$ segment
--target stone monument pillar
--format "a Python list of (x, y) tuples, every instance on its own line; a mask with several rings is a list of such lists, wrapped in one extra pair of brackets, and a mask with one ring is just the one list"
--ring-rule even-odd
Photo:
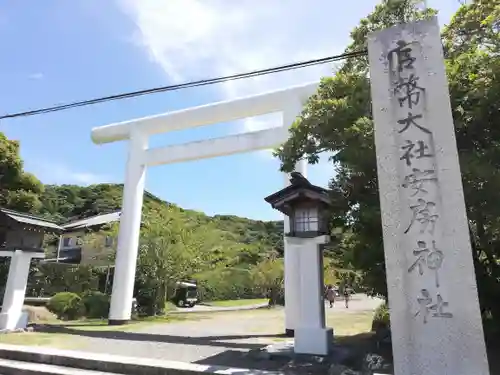
[(0, 257), (9, 257), (11, 258), (6, 286), (0, 316), (0, 330), (13, 330), (17, 328), (26, 328), (21, 326), (22, 309), (24, 302), (30, 266), (31, 260), (34, 258), (42, 259), (46, 256), (43, 252), (39, 252), (18, 250), (12, 251), (0, 251)]
[(401, 25), (370, 34), (368, 41), (371, 88), (375, 126), (375, 138), (389, 300), (395, 375), (485, 375), (489, 373), (482, 327), (464, 198), (439, 27), (437, 18)]

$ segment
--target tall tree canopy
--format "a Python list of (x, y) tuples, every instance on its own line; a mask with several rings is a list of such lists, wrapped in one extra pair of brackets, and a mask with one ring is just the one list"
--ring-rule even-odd
[[(500, 120), (499, 104), (500, 100), (500, 2), (496, 0), (476, 0), (470, 4), (461, 6), (442, 34), (445, 51), (447, 71), (468, 214), (475, 240), (474, 256), (483, 311), (500, 319), (500, 307), (492, 302), (500, 296), (500, 206), (496, 203), (500, 185), (500, 129), (497, 125)], [(330, 184), (334, 205), (331, 211), (333, 227), (342, 228), (337, 254), (344, 263), (362, 271), (365, 284), (372, 293), (386, 295), (385, 272), (379, 202), (369, 78), (366, 57), (347, 60), (333, 77), (323, 78), (317, 91), (310, 99), (301, 116), (291, 129), (289, 139), (277, 152), (282, 162), (282, 170), (290, 171), (298, 160), (305, 157), (311, 163), (316, 163), (320, 153), (327, 151), (333, 153), (334, 174)], [(403, 22), (425, 18), (437, 13), (433, 9), (420, 10), (414, 1), (404, 0), (379, 4), (371, 15), (361, 21), (351, 34), (352, 42), (347, 48), (348, 52), (365, 49), (367, 33)]]
[(0, 206), (24, 212), (36, 212), (41, 208), (40, 195), (43, 191), (43, 186), (39, 180), (33, 175), (23, 171), (23, 163), (20, 157), (19, 142), (13, 140), (9, 140), (4, 134), (0, 132)]

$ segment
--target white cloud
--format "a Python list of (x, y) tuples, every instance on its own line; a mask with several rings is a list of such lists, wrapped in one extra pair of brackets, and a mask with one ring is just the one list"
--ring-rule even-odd
[(30, 79), (35, 80), (39, 80), (44, 78), (44, 74), (39, 72), (37, 73), (31, 74), (27, 77)]
[[(263, 1), (241, 0), (116, 0), (138, 28), (134, 41), (144, 48), (152, 60), (162, 67), (170, 81), (179, 82), (227, 75), (261, 69), (339, 54), (343, 51), (349, 42), (349, 33), (362, 17), (370, 13), (381, 0), (353, 0), (342, 8), (338, 2), (329, 0), (312, 0), (308, 2), (301, 0), (269, 0)], [(219, 100), (250, 95), (313, 81), (333, 73), (334, 64), (316, 66), (219, 84), (212, 86), (219, 89)], [(271, 114), (238, 121), (234, 132), (253, 131), (279, 126), (282, 120), (280, 114)], [(321, 184), (327, 183), (321, 179), (331, 176), (333, 167), (327, 160), (330, 154), (325, 154), (318, 165), (311, 167), (311, 178)], [(457, 0), (429, 0), (429, 5), (439, 9), (441, 21), (446, 22), (457, 7)], [(272, 161), (272, 152), (268, 150), (255, 153)]]
[(44, 184), (66, 184), (89, 185), (99, 183), (110, 182), (110, 178), (107, 176), (81, 171), (76, 171), (61, 163), (47, 160), (39, 160), (29, 165), (27, 162), (25, 169), (30, 172), (34, 173)]
[[(226, 0), (118, 0), (123, 9), (136, 24), (138, 33), (134, 40), (145, 48), (152, 60), (160, 65), (171, 81), (180, 82), (246, 72), (334, 55), (342, 52), (346, 43), (334, 35), (339, 35), (332, 18), (339, 6), (327, 0), (315, 0), (307, 6), (302, 0), (289, 0), (285, 2), (276, 0), (265, 1), (265, 6), (256, 6), (255, 1), (245, 0), (234, 1)], [(332, 63), (218, 84), (220, 100), (251, 95), (318, 80), (323, 76), (332, 74), (333, 67)], [(245, 131), (256, 131), (282, 125), (281, 113), (237, 120), (234, 133)], [(273, 161), (272, 150), (265, 150), (254, 153), (264, 160)]]
[[(269, 0), (257, 2), (250, 0), (115, 0), (137, 26), (135, 41), (145, 48), (152, 60), (159, 63), (171, 81), (180, 82), (244, 72), (333, 55), (341, 53), (349, 42), (349, 31), (382, 0), (353, 0), (343, 8), (334, 0), (312, 0), (308, 2), (301, 0)], [(238, 96), (247, 95), (315, 80), (332, 73), (332, 65), (317, 66), (220, 84), (222, 99)], [(458, 5), (457, 0), (429, 0), (429, 5), (439, 9), (441, 21), (447, 21)], [(246, 122), (248, 128), (252, 128), (252, 122)]]
[[(337, 54), (343, 50), (344, 43), (335, 44), (335, 27), (331, 17), (339, 7), (332, 1), (316, 0), (307, 5), (301, 0), (278, 1), (270, 0), (257, 7), (255, 1), (246, 0), (118, 0), (124, 10), (137, 25), (138, 34), (135, 39), (148, 51), (150, 57), (162, 67), (170, 79), (177, 82), (232, 74), (260, 69)], [(317, 66), (220, 84), (220, 99), (226, 99), (254, 94), (316, 80), (332, 71), (332, 65)], [(275, 116), (271, 115), (255, 119), (240, 120), (240, 130), (252, 131), (279, 125)]]
[[(234, 74), (340, 54), (349, 42), (349, 33), (362, 17), (368, 14), (381, 0), (352, 0), (343, 11), (337, 2), (329, 0), (314, 0), (307, 2), (303, 0), (268, 0), (259, 2), (249, 0), (116, 0), (137, 26), (135, 41), (146, 50), (152, 60), (160, 65), (171, 81), (179, 82)], [(332, 63), (218, 84), (213, 87), (219, 88), (219, 100), (250, 95), (313, 81), (332, 74), (335, 67)], [(262, 130), (280, 125), (282, 120), (280, 113), (239, 120), (234, 132)], [(439, 9), (442, 20), (447, 20), (457, 7), (456, 0), (450, 0), (430, 0), (429, 5)], [(255, 153), (270, 160), (272, 151), (267, 150)], [(331, 165), (323, 160), (317, 168), (331, 170)]]

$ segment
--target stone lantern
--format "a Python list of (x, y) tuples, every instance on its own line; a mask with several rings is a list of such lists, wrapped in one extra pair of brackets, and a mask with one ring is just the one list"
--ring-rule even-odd
[(299, 262), (300, 282), (298, 321), (294, 334), (295, 338), (294, 351), (298, 354), (327, 355), (330, 351), (333, 340), (333, 330), (325, 327), (325, 307), (323, 295), (324, 286), (323, 277), (323, 258), (322, 249), (323, 245), (329, 242), (329, 237), (327, 209), (330, 205), (328, 190), (312, 184), (298, 172), (292, 172), (291, 176), (290, 185), (283, 189), (265, 198), (270, 205), (290, 218), (290, 228), (285, 234), (287, 251), (295, 252)]
[(291, 184), (285, 188), (265, 198), (266, 201), (275, 209), (290, 217), (290, 231), (284, 235), (291, 237), (308, 238), (312, 238), (329, 234), (327, 210), (330, 205), (330, 198), (327, 190), (321, 187), (313, 185), (304, 177), (299, 172), (293, 172), (290, 180)]
[(10, 258), (10, 262), (7, 280), (5, 288), (0, 316), (0, 331), (6, 331), (25, 327), (27, 323), (27, 314), (22, 312), (31, 261), (34, 259), (44, 259), (45, 257), (43, 246), (44, 235), (47, 233), (58, 233), (63, 229), (55, 223), (35, 216), (3, 208), (0, 208), (0, 257), (5, 257)]

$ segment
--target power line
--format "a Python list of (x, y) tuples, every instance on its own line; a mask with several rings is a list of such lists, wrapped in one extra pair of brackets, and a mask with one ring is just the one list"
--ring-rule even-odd
[(362, 50), (323, 58), (294, 63), (270, 68), (209, 79), (195, 81), (174, 85), (164, 86), (148, 89), (125, 93), (113, 95), (65, 104), (28, 111), (9, 114), (0, 116), (0, 120), (12, 118), (25, 117), (54, 112), (111, 101), (152, 94), (161, 92), (172, 91), (188, 88), (208, 85), (235, 80), (276, 73), (284, 71), (293, 70), (310, 66), (318, 65), (330, 62), (340, 61), (345, 59), (363, 56), (367, 54), (367, 50)]

